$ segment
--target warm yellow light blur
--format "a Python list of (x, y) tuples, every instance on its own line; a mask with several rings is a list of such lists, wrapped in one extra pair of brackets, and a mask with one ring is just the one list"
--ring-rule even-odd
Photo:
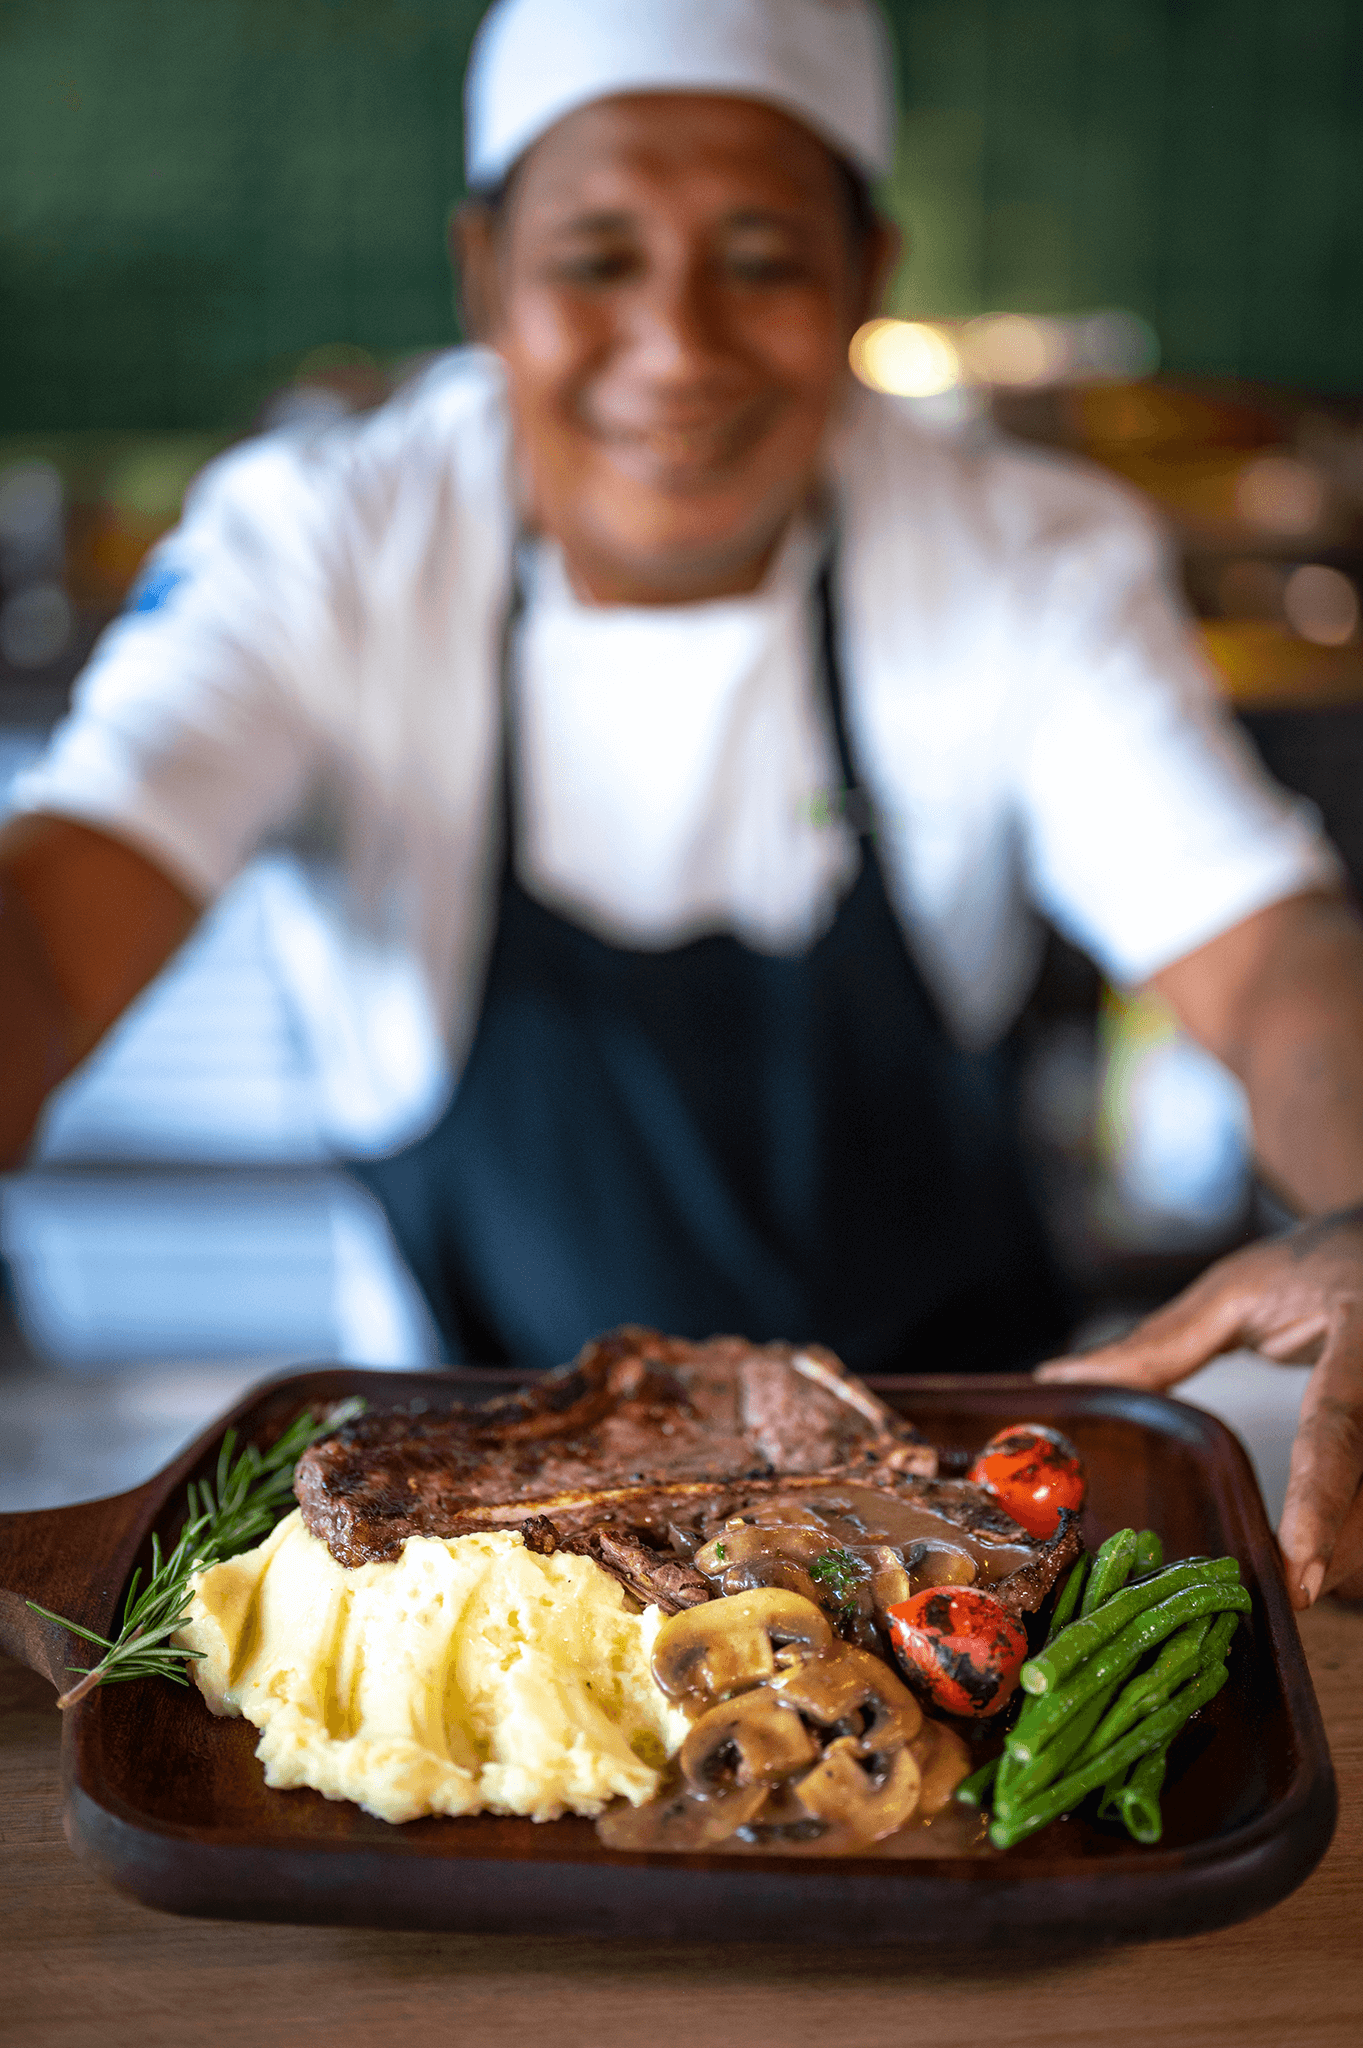
[(861, 327), (851, 342), (850, 359), (854, 374), (871, 388), (902, 396), (918, 398), (934, 397), (951, 389), (960, 379), (960, 358), (952, 340), (938, 328), (923, 323), (879, 318)]
[(1358, 593), (1350, 578), (1341, 571), (1323, 564), (1307, 564), (1296, 568), (1286, 580), (1282, 601), (1288, 620), (1300, 637), (1318, 645), (1343, 646), (1353, 639), (1359, 628), (1360, 606)]
[(1008, 313), (983, 316), (968, 322), (961, 335), (961, 353), (968, 372), (980, 382), (1010, 386), (1026, 386), (1055, 381), (1070, 367), (1072, 348), (1066, 329), (1061, 322)]

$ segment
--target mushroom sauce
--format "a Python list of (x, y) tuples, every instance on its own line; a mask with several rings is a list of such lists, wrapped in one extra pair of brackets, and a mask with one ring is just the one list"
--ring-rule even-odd
[(663, 1626), (652, 1665), (657, 1683), (697, 1717), (677, 1759), (679, 1775), (668, 1792), (639, 1809), (616, 1805), (597, 1825), (609, 1847), (636, 1850), (897, 1856), (960, 1855), (985, 1846), (981, 1815), (957, 1806), (951, 1796), (972, 1765), (960, 1734), (927, 1718), (888, 1661), (887, 1610), (926, 1586), (995, 1585), (1029, 1562), (1033, 1552), (981, 1518), (965, 1527), (922, 1503), (851, 1483), (776, 1494), (702, 1530), (700, 1541), (672, 1533), (718, 1596)]
[(703, 1845), (708, 1854), (822, 1857), (837, 1855), (900, 1860), (989, 1855), (987, 1814), (949, 1799), (944, 1808), (932, 1816), (920, 1815), (888, 1836), (877, 1840), (849, 1839), (829, 1831), (814, 1833), (803, 1814), (804, 1832), (798, 1824), (778, 1829), (747, 1825), (720, 1839), (698, 1844), (693, 1831), (697, 1800), (680, 1785), (671, 1796), (638, 1808), (619, 1802), (596, 1822), (596, 1832), (606, 1847), (637, 1852), (687, 1853)]
[[(674, 1782), (648, 1806), (611, 1808), (598, 1823), (598, 1833), (609, 1848), (679, 1852), (722, 1849), (811, 1854), (959, 1854), (979, 1845), (978, 1816), (959, 1817), (951, 1796), (971, 1768), (970, 1750), (955, 1729), (926, 1718), (916, 1698), (884, 1658), (847, 1640), (821, 1606), (784, 1584), (763, 1583), (681, 1611), (662, 1626), (654, 1643), (650, 1666), (657, 1687), (692, 1718), (676, 1758)], [(831, 1526), (820, 1516), (813, 1534), (826, 1544)], [(848, 1500), (836, 1512), (847, 1527), (856, 1505)], [(725, 1533), (753, 1526), (733, 1520)]]
[[(982, 1527), (967, 1528), (918, 1501), (904, 1499), (876, 1488), (841, 1483), (823, 1492), (801, 1491), (774, 1495), (743, 1518), (763, 1528), (809, 1528), (826, 1532), (831, 1544), (857, 1553), (887, 1544), (899, 1552), (911, 1575), (925, 1568), (929, 1554), (964, 1556), (974, 1566), (971, 1578), (952, 1582), (992, 1585), (1032, 1561), (1033, 1548)], [(915, 1586), (943, 1582), (939, 1577), (919, 1577)], [(1000, 1514), (999, 1521), (1017, 1533), (1010, 1519)], [(962, 1491), (978, 1496), (966, 1482), (958, 1482)], [(938, 1481), (943, 1490), (953, 1482)]]
[(986, 1526), (963, 1526), (923, 1503), (852, 1483), (813, 1493), (802, 1490), (774, 1496), (706, 1529), (690, 1560), (719, 1597), (733, 1595), (761, 1585), (780, 1585), (802, 1594), (830, 1614), (840, 1635), (869, 1649), (887, 1647), (884, 1616), (888, 1608), (927, 1587), (943, 1584), (993, 1586), (1032, 1560), (1033, 1551)]

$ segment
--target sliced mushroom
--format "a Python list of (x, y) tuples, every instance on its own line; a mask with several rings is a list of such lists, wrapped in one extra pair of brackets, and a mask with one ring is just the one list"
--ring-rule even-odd
[(757, 1817), (769, 1795), (763, 1786), (758, 1785), (703, 1799), (683, 1790), (668, 1798), (635, 1807), (622, 1800), (605, 1811), (597, 1823), (597, 1834), (607, 1847), (625, 1850), (689, 1851), (714, 1846), (732, 1838), (739, 1829)]
[(938, 1585), (969, 1585), (976, 1582), (978, 1571), (975, 1559), (963, 1548), (947, 1544), (914, 1544), (905, 1559), (914, 1592)]
[(705, 1796), (724, 1795), (736, 1788), (771, 1787), (806, 1769), (817, 1758), (818, 1748), (798, 1715), (764, 1686), (715, 1705), (690, 1728), (678, 1755), (683, 1778), (692, 1791)]
[(768, 1790), (762, 1805), (751, 1819), (741, 1823), (738, 1832), (741, 1838), (749, 1843), (768, 1842), (772, 1843), (803, 1842), (820, 1839), (827, 1831), (823, 1823), (812, 1816), (800, 1805), (791, 1782), (786, 1782)]
[(850, 1646), (795, 1667), (770, 1681), (770, 1690), (820, 1726), (840, 1728), (853, 1739), (857, 1756), (887, 1756), (910, 1744), (923, 1727), (923, 1715), (916, 1699), (880, 1658)]
[(919, 1734), (910, 1745), (920, 1770), (922, 1781), (917, 1811), (921, 1819), (930, 1819), (948, 1804), (956, 1788), (970, 1774), (972, 1759), (968, 1747), (956, 1731), (936, 1722), (925, 1720)]
[(832, 1539), (826, 1529), (779, 1524), (771, 1525), (743, 1522), (726, 1528), (696, 1551), (692, 1561), (698, 1570), (710, 1577), (719, 1576), (750, 1561), (778, 1555), (806, 1565), (830, 1549)]
[(811, 1601), (785, 1588), (765, 1588), (711, 1601), (671, 1617), (658, 1632), (652, 1655), (652, 1673), (659, 1687), (672, 1698), (698, 1694), (718, 1698), (745, 1691), (775, 1674), (777, 1647), (808, 1657), (826, 1651), (834, 1641), (828, 1618)]
[(904, 1826), (916, 1810), (922, 1782), (918, 1763), (908, 1747), (898, 1750), (881, 1770), (868, 1769), (859, 1758), (859, 1745), (854, 1737), (840, 1737), (830, 1745), (816, 1766), (794, 1785), (795, 1796), (806, 1811), (836, 1829), (846, 1829), (850, 1838), (864, 1842), (878, 1840)]
[(790, 1528), (809, 1532), (825, 1543), (829, 1540), (830, 1524), (822, 1510), (826, 1503), (816, 1508), (801, 1494), (789, 1494), (753, 1503), (750, 1518), (759, 1526)]
[(772, 1553), (758, 1553), (724, 1570), (720, 1582), (723, 1596), (730, 1596), (759, 1587), (783, 1587), (800, 1595), (814, 1604), (823, 1606), (819, 1589), (807, 1571), (788, 1557)]
[(897, 1575), (891, 1588), (888, 1579), (885, 1605), (909, 1596), (912, 1589), (890, 1546), (879, 1546), (871, 1557), (845, 1547), (821, 1521), (765, 1521), (760, 1516), (756, 1522), (738, 1521), (725, 1526), (695, 1553), (694, 1567), (716, 1581), (723, 1595), (730, 1596), (760, 1586), (782, 1586), (814, 1602), (832, 1616), (841, 1636), (875, 1647), (873, 1588), (878, 1567), (884, 1577), (886, 1559), (892, 1562)]
[(887, 1543), (868, 1548), (862, 1554), (871, 1571), (870, 1594), (875, 1613), (883, 1614), (892, 1606), (910, 1597), (913, 1590), (912, 1582), (898, 1551)]

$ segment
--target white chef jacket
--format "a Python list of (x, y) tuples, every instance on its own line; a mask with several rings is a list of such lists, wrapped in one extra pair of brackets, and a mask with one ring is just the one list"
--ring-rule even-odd
[[(340, 1151), (379, 1152), (418, 1134), (448, 1100), (477, 1021), (498, 859), (502, 649), (516, 530), (505, 392), (497, 358), (475, 349), (453, 352), (371, 417), (308, 436), (276, 434), (246, 444), (209, 467), (80, 681), (72, 714), (15, 792), (16, 804), (100, 825), (139, 846), (194, 895), (210, 900), (264, 842), (291, 845), (296, 860), (274, 867), (280, 968), (319, 1067), (327, 1132)], [(897, 401), (855, 389), (829, 442), (827, 476), (837, 548), (834, 598), (848, 727), (897, 915), (946, 1019), (964, 1044), (989, 1043), (1016, 1015), (1036, 967), (1039, 910), (1119, 983), (1136, 983), (1258, 909), (1340, 875), (1310, 811), (1271, 784), (1227, 719), (1170, 588), (1157, 529), (1124, 489), (1081, 465), (1009, 445), (972, 448), (921, 431)], [(525, 550), (514, 664), (522, 879), (539, 897), (618, 944), (657, 948), (720, 929), (770, 951), (799, 951), (826, 926), (857, 868), (855, 847), (826, 796), (839, 777), (817, 677), (812, 610), (820, 540), (799, 526), (755, 595), (680, 607), (593, 607), (575, 599), (552, 548)]]

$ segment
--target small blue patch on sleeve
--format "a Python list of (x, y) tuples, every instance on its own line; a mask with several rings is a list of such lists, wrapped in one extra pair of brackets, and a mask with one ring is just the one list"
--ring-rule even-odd
[(125, 615), (153, 612), (163, 607), (177, 586), (186, 580), (186, 571), (167, 565), (162, 565), (150, 570), (133, 585), (124, 607)]

